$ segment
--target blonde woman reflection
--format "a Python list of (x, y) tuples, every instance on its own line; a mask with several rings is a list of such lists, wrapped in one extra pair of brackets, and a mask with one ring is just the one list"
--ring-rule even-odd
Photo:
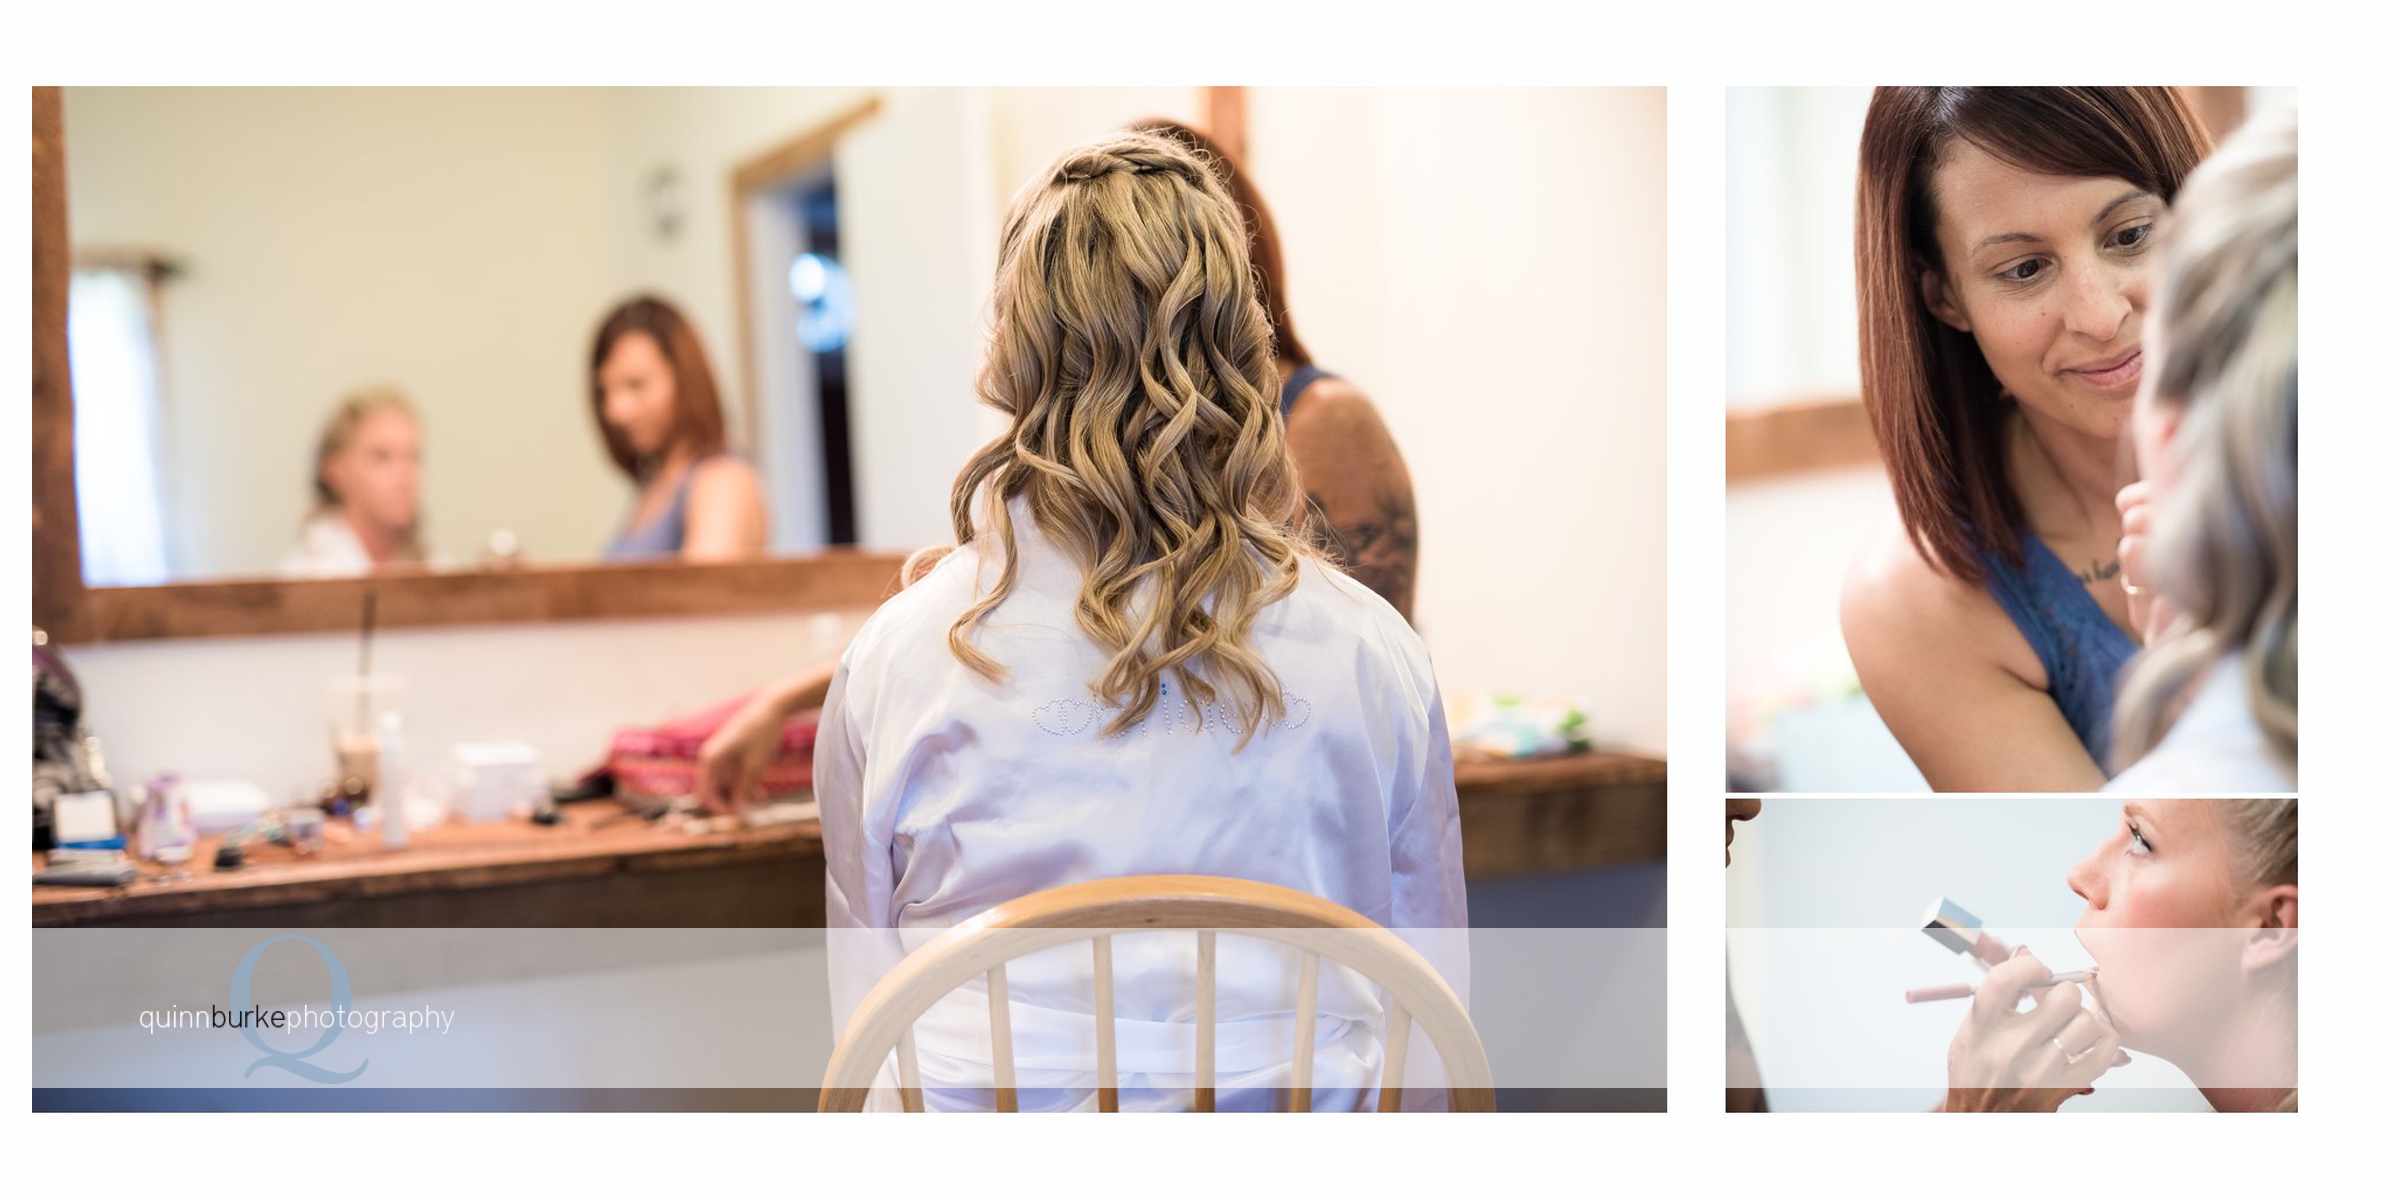
[[(2297, 800), (2150, 800), (2126, 803), (2120, 828), (2067, 874), (2067, 883), (2088, 905), (2075, 930), (2098, 970), (2087, 1008), (2076, 984), (2039, 988), (2052, 969), (2023, 952), (1987, 973), (1950, 1048), (1946, 1111), (2052, 1110), (2128, 1059), (2125, 1049), (2156, 1055), (2182, 1070), (2217, 1111), (2296, 1111), (2298, 864)], [(2035, 1005), (2018, 1011), (2027, 994)]]
[(2169, 217), (2144, 343), (2151, 361), (2130, 425), (2144, 480), (2119, 494), (2126, 536), (2120, 547), (2133, 614), (2152, 632), (2121, 689), (2116, 711), (2116, 750), (2126, 768), (2109, 790), (2151, 794), (2286, 792), (2296, 789), (2298, 592), (2297, 553), (2297, 123), (2286, 109), (2252, 120), (2194, 173)]
[(400, 392), (377, 388), (348, 397), (329, 417), (319, 436), (311, 481), (314, 509), (277, 569), (283, 575), (325, 577), (364, 575), (390, 565), (422, 563), (426, 557), (420, 534), (421, 431), (417, 413)]
[[(992, 339), (977, 390), (1010, 427), (969, 459), (950, 496), (956, 548), (880, 608), (853, 640), (830, 687), (816, 743), (815, 778), (828, 864), (828, 925), (837, 946), (906, 945), (1012, 899), (1067, 883), (1159, 873), (1227, 876), (1281, 885), (1329, 899), (1392, 929), (1465, 929), (1467, 918), (1452, 762), (1440, 700), (1426, 648), (1390, 603), (1309, 549), (1296, 470), (1281, 431), (1273, 341), (1248, 262), (1243, 221), (1218, 176), (1179, 142), (1124, 132), (1065, 153), (1018, 194), (1004, 224)], [(1118, 1033), (1127, 1107), (1187, 1103), (1194, 1035), (1192, 942), (1177, 938), (1117, 950)], [(1088, 958), (1009, 971), (1022, 1106), (1089, 1105), (1092, 977)], [(1228, 949), (1219, 969), (1219, 1106), (1269, 1104), (1291, 1077), (1293, 976), (1280, 957)], [(1382, 1056), (1376, 993), (1345, 974), (1319, 992), (1314, 1068), (1320, 1107), (1369, 1103)], [(963, 992), (928, 1013), (916, 1032), (930, 1092), (974, 1088), (991, 1077), (987, 1008)], [(844, 1021), (878, 975), (839, 950), (833, 960), (836, 1022)]]

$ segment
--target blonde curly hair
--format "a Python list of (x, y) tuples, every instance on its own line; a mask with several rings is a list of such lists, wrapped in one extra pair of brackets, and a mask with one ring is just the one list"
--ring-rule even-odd
[(1010, 429), (973, 455), (953, 486), (953, 532), (963, 545), (986, 528), (1002, 548), (1000, 577), (952, 624), (948, 645), (963, 663), (996, 682), (1005, 668), (975, 645), (970, 635), (1016, 586), (1019, 556), (1009, 502), (1022, 496), (1037, 529), (1078, 557), (1086, 570), (1075, 608), (1077, 624), (1110, 655), (1093, 691), (1119, 708), (1103, 735), (1134, 729), (1155, 709), (1167, 673), (1199, 704), (1221, 703), (1248, 738), (1286, 709), (1277, 676), (1248, 640), (1258, 613), (1293, 591), (1302, 561), (1313, 556), (1299, 522), (1301, 490), (1284, 437), (1271, 329), (1258, 297), (1240, 212), (1205, 161), (1181, 143), (1128, 131), (1067, 151), (1018, 193), (1006, 218), (993, 302), (994, 332), (977, 386), (980, 399), (1008, 416)]

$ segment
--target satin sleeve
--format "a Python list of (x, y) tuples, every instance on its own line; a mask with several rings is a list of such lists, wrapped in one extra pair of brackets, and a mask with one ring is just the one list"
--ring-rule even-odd
[[(1467, 911), (1456, 787), (1447, 724), (1438, 690), (1425, 676), (1426, 735), (1417, 755), (1418, 769), (1400, 772), (1391, 808), (1392, 926), (1396, 934), (1418, 951), (1448, 984), (1462, 1006), (1470, 1003)], [(1446, 1108), (1448, 1076), (1422, 1026), (1412, 1028), (1403, 1106), (1411, 1112)]]
[[(1468, 924), (1454, 767), (1446, 720), (1437, 688), (1427, 687), (1425, 734), (1414, 768), (1400, 771), (1389, 810), (1392, 872), (1392, 926), (1405, 929), (1465, 929)], [(1453, 983), (1464, 999), (1463, 980)]]
[(813, 765), (813, 786), (819, 809), (826, 868), (826, 922), (831, 1011), (836, 1036), (845, 1030), (859, 1004), (900, 957), (891, 919), (893, 887), (888, 813), (880, 816), (870, 790), (873, 781), (853, 703), (848, 657), (836, 672), (821, 711)]

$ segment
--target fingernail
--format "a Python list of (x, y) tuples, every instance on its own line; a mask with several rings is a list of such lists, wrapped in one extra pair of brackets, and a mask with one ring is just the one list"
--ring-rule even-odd
[(2120, 1066), (2129, 1065), (2132, 1061), (2129, 1054), (2121, 1050), (2116, 1055), (2114, 1061), (2114, 1065)]

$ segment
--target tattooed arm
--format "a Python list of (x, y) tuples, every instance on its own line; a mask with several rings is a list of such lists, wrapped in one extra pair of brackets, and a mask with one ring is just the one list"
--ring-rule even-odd
[(1347, 573), (1379, 594), (1405, 618), (1412, 620), (1417, 558), (1416, 513), (1408, 470), (1388, 431), (1365, 396), (1344, 380), (1327, 376), (1310, 385), (1296, 404), (1287, 422), (1287, 434), (1305, 493), (1311, 529)]

